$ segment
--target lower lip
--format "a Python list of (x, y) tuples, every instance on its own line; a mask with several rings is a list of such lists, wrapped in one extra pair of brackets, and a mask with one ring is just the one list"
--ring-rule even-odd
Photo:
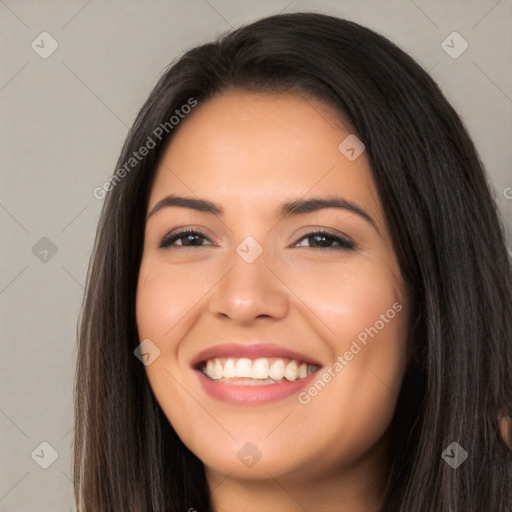
[(317, 376), (318, 371), (311, 374), (304, 378), (293, 381), (285, 381), (275, 384), (255, 386), (247, 386), (231, 384), (224, 382), (220, 382), (210, 379), (201, 370), (196, 370), (200, 382), (207, 394), (217, 399), (236, 404), (261, 404), (268, 403), (282, 399), (298, 393), (305, 387), (309, 385)]

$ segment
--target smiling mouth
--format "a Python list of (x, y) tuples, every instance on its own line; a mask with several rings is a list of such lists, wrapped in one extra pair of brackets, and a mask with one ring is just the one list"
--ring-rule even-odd
[(251, 386), (270, 385), (304, 379), (309, 375), (317, 371), (320, 367), (299, 360), (276, 357), (261, 357), (256, 359), (244, 358), (213, 358), (203, 362), (199, 365), (199, 369), (211, 380), (242, 386)]

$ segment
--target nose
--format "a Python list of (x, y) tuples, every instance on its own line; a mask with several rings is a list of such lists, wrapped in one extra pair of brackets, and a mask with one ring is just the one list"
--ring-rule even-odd
[(237, 252), (233, 251), (230, 260), (230, 268), (214, 288), (210, 296), (209, 311), (215, 315), (229, 318), (240, 325), (248, 325), (260, 318), (271, 318), (276, 320), (285, 317), (289, 309), (289, 294), (285, 284), (279, 277), (270, 259), (265, 256), (265, 251), (255, 260), (249, 264)]

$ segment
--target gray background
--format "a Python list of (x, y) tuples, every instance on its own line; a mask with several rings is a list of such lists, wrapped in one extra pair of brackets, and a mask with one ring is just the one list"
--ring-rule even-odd
[[(512, 238), (512, 143), (512, 1), (479, 0), (307, 1), (274, 0), (250, 1), (218, 0), (156, 1), (30, 1), (0, 0), (1, 47), (0, 88), (2, 165), (0, 199), (1, 250), (0, 297), (2, 355), (1, 360), (0, 424), (1, 430), (0, 511), (69, 511), (72, 500), (71, 448), (73, 425), (73, 382), (76, 357), (76, 324), (81, 304), (86, 271), (102, 202), (93, 196), (94, 188), (102, 185), (112, 173), (127, 130), (156, 80), (170, 61), (191, 46), (204, 42), (233, 27), (260, 17), (285, 11), (319, 11), (354, 20), (387, 36), (415, 58), (432, 75), (466, 123), (493, 183), (510, 242)], [(455, 30), (470, 44), (467, 50), (455, 60), (440, 45)], [(56, 51), (45, 60), (30, 46), (34, 40), (42, 47), (40, 35), (45, 30), (59, 43)], [(59, 455), (46, 470), (38, 464), (51, 462), (51, 450), (40, 442), (48, 442)]]

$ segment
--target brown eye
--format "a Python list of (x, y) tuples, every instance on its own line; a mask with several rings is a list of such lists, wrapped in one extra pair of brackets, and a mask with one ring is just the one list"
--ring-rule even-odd
[[(184, 247), (205, 247), (200, 243), (202, 239), (203, 240), (209, 240), (204, 234), (198, 231), (189, 229), (166, 235), (161, 241), (160, 246), (162, 248), (173, 246)], [(178, 240), (182, 240), (182, 244), (174, 244)]]
[[(310, 239), (313, 240), (313, 245), (308, 246), (312, 248), (331, 249), (345, 249), (352, 250), (356, 247), (354, 243), (346, 239), (330, 233), (322, 231), (315, 232), (309, 233), (302, 237), (300, 240)], [(338, 245), (332, 245), (333, 243)]]

